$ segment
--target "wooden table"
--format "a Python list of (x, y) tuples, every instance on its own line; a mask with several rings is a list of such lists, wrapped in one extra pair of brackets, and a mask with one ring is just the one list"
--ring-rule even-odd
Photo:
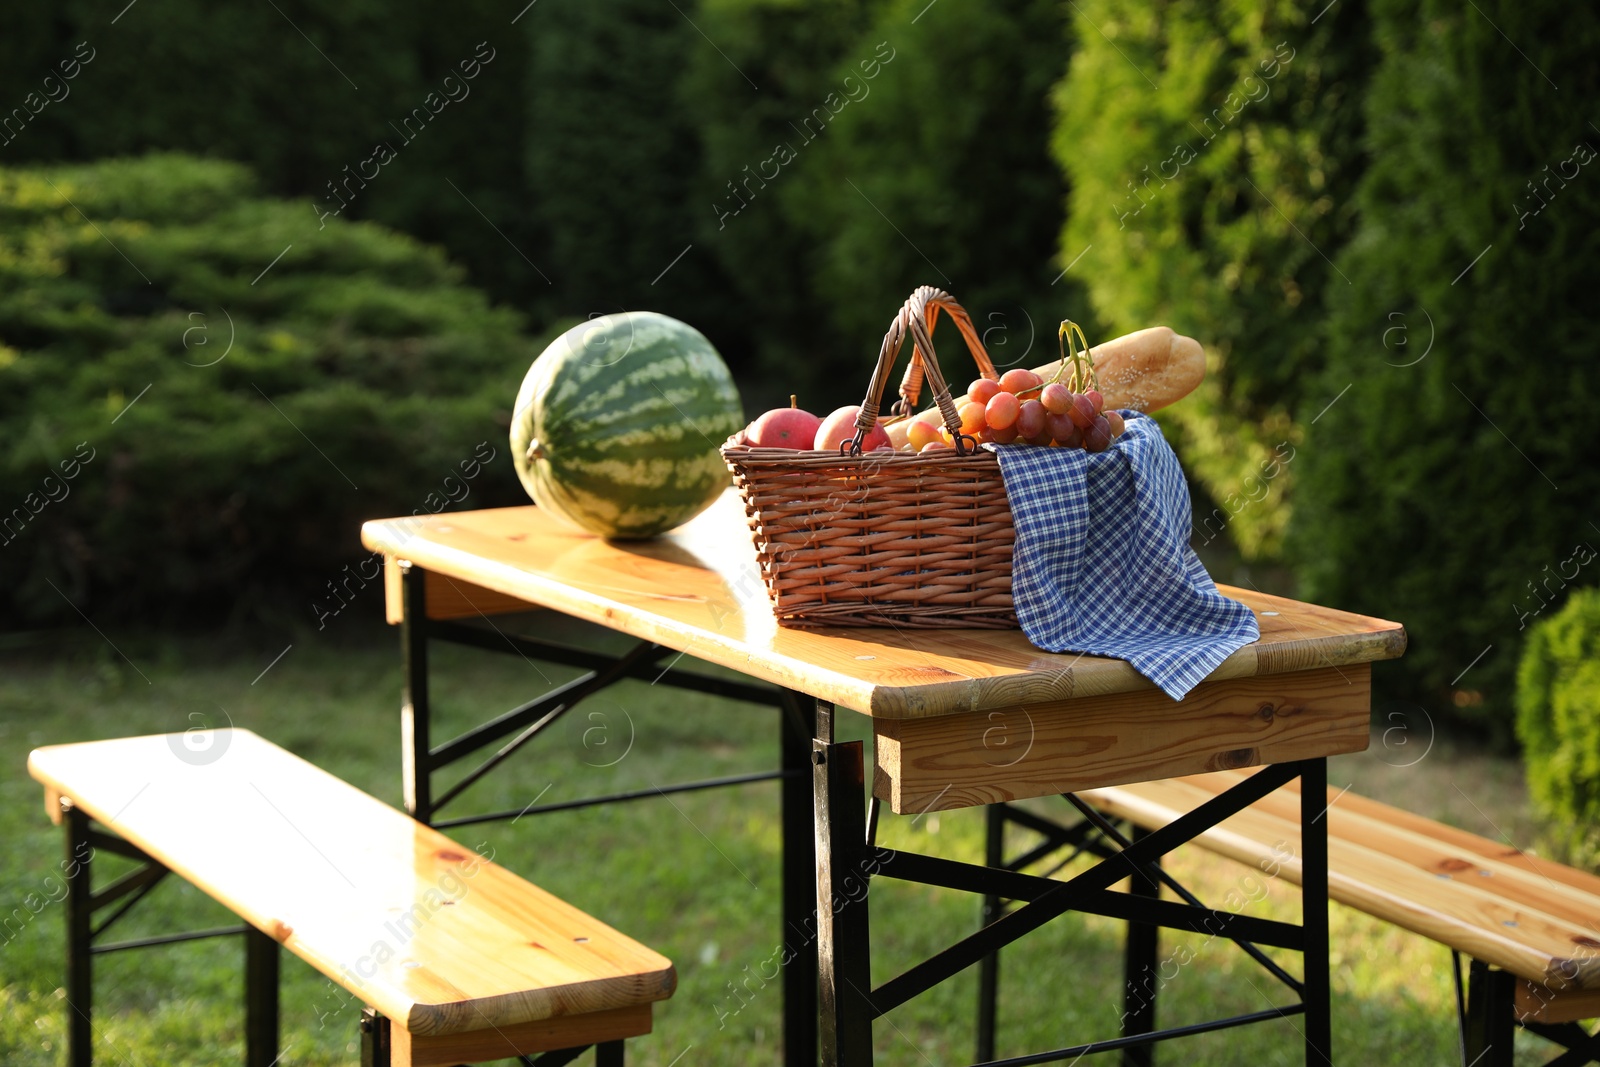
[[(439, 820), (429, 775), (445, 763), (519, 729), (619, 678), (655, 675), (657, 661), (674, 651), (735, 669), (757, 683), (747, 687), (669, 671), (667, 682), (777, 705), (804, 731), (786, 730), (781, 771), (785, 838), (786, 1054), (789, 1064), (815, 1062), (810, 1022), (818, 1007), (807, 968), (815, 955), (820, 971), (821, 1052), (824, 1064), (869, 1064), (872, 1019), (1069, 909), (1129, 918), (1130, 930), (1207, 929), (1214, 910), (1157, 899), (1152, 890), (1113, 894), (1108, 888), (1129, 875), (1153, 873), (1160, 855), (1297, 776), (1306, 799), (1324, 795), (1326, 756), (1365, 749), (1369, 740), (1370, 663), (1402, 654), (1406, 634), (1394, 623), (1223, 586), (1258, 614), (1262, 639), (1234, 653), (1181, 702), (1174, 702), (1121, 660), (1037, 651), (1018, 631), (861, 629), (782, 630), (772, 618), (738, 500), (731, 491), (711, 509), (673, 534), (649, 542), (609, 543), (524, 507), (368, 522), (362, 543), (384, 555), (388, 618), (402, 626), (407, 685), (402, 714), (406, 803), (419, 818), (442, 826), (515, 814)], [(983, 805), (1215, 769), (1264, 766), (1237, 789), (1064, 882), (880, 848), (872, 842), (880, 802), (900, 813)], [(426, 656), (429, 636), (559, 658), (591, 668), (590, 674), (441, 747), (429, 743)], [(873, 990), (869, 980), (867, 882), (885, 875), (1029, 902), (946, 951)], [(1310, 799), (1303, 806), (1303, 929), (1239, 915), (1226, 920), (1230, 938), (1303, 950), (1306, 968), (1301, 1004), (1220, 1022), (1210, 1028), (1303, 1011), (1309, 1063), (1329, 1059), (1325, 832)], [(634, 651), (619, 657), (580, 652), (463, 623), (534, 606), (552, 609), (640, 639)], [(874, 732), (871, 813), (864, 803), (864, 745), (834, 741), (835, 707), (870, 715)], [(1148, 1016), (1125, 1012), (1123, 1036), (1091, 1047), (1147, 1049)]]

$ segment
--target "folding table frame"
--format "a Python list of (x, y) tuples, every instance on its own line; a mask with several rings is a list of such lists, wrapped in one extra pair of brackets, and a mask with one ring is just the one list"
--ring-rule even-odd
[[(1149, 1063), (1148, 1050), (1155, 1042), (1302, 1014), (1308, 1064), (1332, 1063), (1328, 984), (1326, 828), (1315, 798), (1325, 797), (1326, 764), (1321, 758), (1264, 767), (1244, 782), (1158, 830), (1129, 839), (1083, 804), (1086, 819), (1076, 827), (1061, 826), (1010, 805), (989, 805), (988, 863), (980, 865), (879, 847), (875, 844), (878, 803), (863, 805), (863, 743), (832, 741), (832, 705), (818, 704), (819, 735), (814, 744), (820, 898), (835, 904), (822, 912), (820, 947), (823, 1063), (871, 1064), (871, 1021), (970, 966), (980, 964), (978, 1059), (985, 1067), (1015, 1067), (1076, 1059), (1095, 1053), (1124, 1049), (1123, 1063)], [(1121, 1036), (1007, 1059), (993, 1059), (999, 950), (1068, 911), (1101, 915), (1129, 922)], [(1304, 922), (1296, 925), (1207, 908), (1160, 871), (1160, 857), (1298, 776), (1302, 783)], [(1154, 1029), (1157, 928), (1221, 934), (1240, 945), (1300, 996), (1299, 1001), (1225, 1019), (1162, 1030)], [(850, 893), (847, 883), (857, 872), (961, 890), (985, 896), (984, 927), (875, 988), (870, 984), (869, 893)], [(1065, 845), (1101, 855), (1100, 863), (1063, 881), (1024, 873), (1020, 870)], [(1045, 844), (1007, 862), (1001, 854), (1001, 834), (1008, 819), (1045, 833)], [(1305, 978), (1297, 982), (1260, 951), (1259, 944), (1299, 951), (1305, 958)], [(1184, 903), (1159, 900), (1156, 882), (1175, 886)], [(1112, 892), (1111, 885), (1131, 876), (1131, 892)], [(1001, 913), (1001, 899), (1024, 902), (1015, 911)]]
[[(405, 803), (415, 818), (442, 829), (771, 779), (779, 780), (783, 847), (781, 905), (787, 963), (783, 968), (785, 1064), (863, 1067), (872, 1063), (872, 1020), (970, 966), (981, 965), (977, 1057), (991, 1067), (1020, 1067), (1120, 1049), (1125, 1064), (1147, 1064), (1155, 1042), (1302, 1014), (1307, 1063), (1330, 1063), (1326, 829), (1317, 800), (1326, 794), (1326, 763), (1320, 758), (1272, 765), (1162, 829), (1129, 837), (1082, 805), (1083, 823), (1065, 828), (1011, 805), (990, 805), (988, 863), (979, 865), (876, 846), (878, 800), (865, 800), (863, 743), (834, 741), (834, 705), (794, 691), (709, 677), (658, 665), (674, 650), (646, 640), (615, 656), (427, 615), (424, 572), (401, 561), (402, 641), (405, 680), (402, 720)], [(625, 678), (651, 679), (658, 684), (775, 707), (781, 714), (780, 768), (767, 771), (476, 815), (441, 817), (441, 809), (586, 697)], [(993, 1059), (999, 949), (1070, 910), (1122, 919), (1130, 923), (1121, 1035), (1117, 1037), (1004, 1060)], [(1160, 857), (1296, 777), (1302, 780), (1302, 925), (1208, 909), (1178, 886), (1181, 902), (1161, 900), (1156, 882), (1176, 886), (1160, 867)], [(1156, 931), (1163, 928), (1218, 934), (1235, 941), (1298, 996), (1294, 1002), (1216, 1021), (1160, 1030), (1155, 1028)], [(432, 744), (427, 651), (430, 638), (583, 668), (587, 673), (439, 745)], [(982, 894), (984, 928), (874, 989), (870, 982), (869, 894), (875, 875)], [(1023, 873), (1021, 869), (1064, 844), (1101, 856), (1101, 863), (1064, 881)], [(1047, 849), (1006, 860), (1000, 846), (1007, 821), (1044, 832)], [(509, 737), (448, 790), (435, 793), (433, 775)], [(1259, 950), (1262, 945), (1302, 952), (1305, 977), (1297, 981)], [(1114, 893), (1109, 887), (1131, 875), (1132, 892)], [(1002, 900), (1023, 902), (1003, 913)]]
[[(424, 570), (401, 561), (403, 618), (400, 626), (405, 679), (402, 700), (403, 785), (406, 809), (419, 821), (443, 829), (769, 780), (780, 781), (782, 927), (789, 964), (783, 967), (785, 1064), (816, 1063), (817, 943), (805, 932), (817, 902), (810, 773), (811, 703), (803, 695), (774, 687), (710, 677), (659, 665), (674, 650), (644, 641), (619, 656), (555, 643), (453, 621), (427, 618)], [(587, 697), (627, 677), (672, 687), (776, 708), (780, 718), (780, 765), (777, 769), (475, 815), (441, 817), (440, 810)], [(427, 642), (432, 639), (582, 668), (586, 673), (439, 745), (432, 744)], [(510, 737), (447, 790), (435, 794), (432, 776)]]

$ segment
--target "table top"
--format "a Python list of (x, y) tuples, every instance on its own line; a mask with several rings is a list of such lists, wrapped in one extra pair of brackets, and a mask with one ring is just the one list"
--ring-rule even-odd
[[(1017, 630), (872, 628), (790, 629), (776, 625), (738, 496), (732, 488), (706, 512), (667, 535), (649, 541), (611, 542), (571, 526), (531, 505), (366, 522), (361, 532), (364, 546), (442, 575), (630, 634), (866, 714), (886, 718), (921, 718), (1145, 690), (1160, 691), (1122, 659), (1040, 652)], [(1262, 638), (1232, 654), (1210, 676), (1214, 681), (1398, 658), (1407, 645), (1404, 629), (1396, 623), (1228, 586), (1219, 589), (1255, 610)]]
[(645, 1004), (671, 996), (676, 980), (671, 961), (445, 836), (243, 728), (45, 746), (32, 752), (28, 765), (31, 776), (210, 895), (416, 1035), (446, 1034)]

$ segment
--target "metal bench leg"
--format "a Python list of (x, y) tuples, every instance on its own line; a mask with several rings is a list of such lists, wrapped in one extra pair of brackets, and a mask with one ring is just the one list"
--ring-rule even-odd
[[(1157, 958), (1159, 950), (1159, 927), (1149, 924), (1129, 921), (1126, 935), (1125, 956), (1124, 1010), (1122, 1018), (1122, 1035), (1127, 1036), (1150, 1033), (1156, 1029)], [(1155, 1045), (1145, 1044), (1123, 1049), (1122, 1067), (1152, 1067)], [(1154, 875), (1141, 873), (1130, 876), (1130, 895), (1154, 899), (1160, 896), (1159, 884)], [(1133, 827), (1129, 840), (1135, 844), (1149, 834), (1141, 827)]]
[(279, 983), (280, 948), (277, 940), (249, 925), (245, 931), (245, 971), (246, 1067), (272, 1067), (279, 1058)]
[(1303, 949), (1303, 1001), (1305, 1008), (1306, 1064), (1319, 1066), (1332, 1063), (1329, 929), (1326, 759), (1319, 758), (1299, 762), (1298, 769), (1301, 781)]
[(391, 1062), (389, 1020), (371, 1007), (364, 1007), (360, 1022), (361, 1044), (360, 1067), (390, 1067)]
[(785, 1067), (815, 1067), (817, 1060), (817, 945), (812, 924), (817, 900), (816, 885), (817, 872), (812, 787), (812, 739), (815, 734), (815, 703), (810, 697), (791, 691), (783, 693), (780, 709), (780, 768), (787, 776), (780, 781), (782, 849), (782, 909), (784, 950), (783, 979), (784, 1017), (783, 1028)]
[(433, 820), (433, 804), (431, 784), (432, 762), (430, 755), (430, 714), (428, 668), (428, 622), (426, 614), (425, 571), (407, 561), (401, 561), (403, 618), (401, 628), (404, 683), (401, 714), (403, 795), (406, 811), (419, 821), (431, 825)]
[(1470, 964), (1467, 998), (1467, 1015), (1465, 1037), (1464, 1062), (1471, 1067), (1513, 1067), (1515, 975), (1496, 969), (1475, 958)]
[(620, 1041), (603, 1042), (595, 1046), (595, 1067), (624, 1067), (624, 1043)]
[(68, 1050), (68, 1067), (90, 1067), (92, 1060), (92, 919), (93, 913), (88, 816), (67, 801), (63, 800), (68, 890), (64, 905), (66, 929), (66, 987)]
[[(997, 1019), (999, 968), (999, 949), (980, 960), (976, 1046), (976, 1060), (981, 1064), (995, 1059), (995, 1039)], [(1004, 842), (1005, 810), (1003, 806), (991, 804), (985, 807), (985, 862), (988, 867), (997, 868), (1004, 865)], [(1001, 897), (991, 893), (983, 896), (981, 924), (986, 927), (1000, 917), (1002, 908)]]
[(863, 755), (862, 742), (833, 743), (832, 704), (817, 702), (817, 738), (813, 741), (818, 923), (819, 991), (821, 1026), (821, 1057), (824, 1067), (870, 1067), (872, 1059), (868, 901), (869, 868), (866, 862)]

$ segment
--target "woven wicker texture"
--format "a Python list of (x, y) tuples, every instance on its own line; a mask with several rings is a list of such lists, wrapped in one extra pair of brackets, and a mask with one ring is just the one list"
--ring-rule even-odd
[[(744, 502), (763, 576), (779, 623), (788, 626), (918, 626), (1013, 628), (1017, 625), (1011, 592), (1011, 568), (1014, 533), (1011, 512), (995, 456), (979, 449), (963, 455), (949, 449), (920, 454), (884, 450), (855, 454), (750, 447), (740, 433), (721, 449)], [(960, 423), (931, 343), (932, 324), (941, 309), (952, 317), (985, 377), (995, 372), (965, 311), (944, 291), (921, 286), (901, 308), (885, 337), (863, 407), (863, 430), (871, 427), (896, 357), (910, 333), (917, 351), (901, 393), (913, 401), (924, 374), (947, 425), (958, 431)]]

